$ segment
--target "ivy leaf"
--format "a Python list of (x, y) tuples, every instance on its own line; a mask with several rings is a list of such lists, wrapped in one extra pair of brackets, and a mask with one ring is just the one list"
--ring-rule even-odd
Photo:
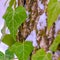
[(16, 0), (10, 0), (9, 6), (12, 6)]
[(53, 51), (56, 51), (58, 47), (58, 46), (60, 43), (60, 35), (58, 35), (55, 39), (53, 43), (52, 44), (49, 49)]
[(4, 55), (0, 50), (0, 60), (4, 60)]
[(11, 35), (9, 34), (7, 34), (3, 37), (2, 42), (8, 45), (9, 46), (13, 45), (15, 42), (15, 41)]
[(6, 11), (6, 12), (3, 17), (5, 20), (6, 24), (9, 29), (12, 36), (13, 36), (14, 40), (16, 39), (16, 35), (19, 27), (26, 19), (27, 15), (26, 16), (26, 12), (24, 8), (25, 7), (20, 6), (18, 7), (14, 10), (13, 11), (12, 7), (8, 7)]
[(14, 60), (11, 58), (15, 58), (14, 57), (13, 53), (8, 50), (6, 50), (5, 55), (0, 51), (0, 60)]
[(46, 52), (42, 49), (39, 50), (35, 53), (37, 54), (32, 55), (32, 60), (41, 60), (39, 59), (43, 60), (41, 59), (45, 56)]
[(36, 54), (32, 55), (32, 60), (52, 60), (52, 57), (50, 53), (46, 53), (43, 49), (41, 49), (37, 51)]
[(47, 12), (48, 10), (48, 21), (47, 19), (48, 25), (48, 30), (52, 25), (55, 21), (56, 21), (58, 16), (60, 13), (60, 2), (57, 1), (59, 0), (50, 0), (50, 3), (49, 1)]
[(8, 60), (13, 60), (14, 58), (14, 53), (12, 52), (8, 49), (5, 51), (5, 59)]
[(24, 42), (22, 43), (18, 42), (16, 43), (13, 45), (11, 45), (13, 46), (9, 48), (10, 50), (11, 51), (15, 53), (19, 60), (28, 60), (29, 57), (33, 49), (32, 43), (30, 42)]
[(46, 54), (43, 60), (52, 60), (52, 56), (51, 53), (46, 53)]

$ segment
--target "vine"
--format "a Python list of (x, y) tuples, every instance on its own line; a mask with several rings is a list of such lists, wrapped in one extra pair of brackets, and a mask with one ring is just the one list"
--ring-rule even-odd
[[(14, 59), (14, 55), (16, 55), (18, 59), (19, 60), (53, 60), (54, 56), (53, 58), (55, 52), (58, 50), (59, 52), (60, 50), (59, 51), (60, 45), (59, 47), (60, 43), (60, 33), (57, 32), (56, 35), (57, 35), (55, 38), (54, 34), (55, 36), (55, 30), (56, 26), (55, 28), (55, 23), (60, 13), (60, 1), (56, 0), (50, 0), (48, 4), (47, 1), (48, 0), (40, 0), (42, 1), (38, 0), (18, 0), (16, 1), (17, 0), (10, 0), (9, 6), (8, 6), (6, 11), (4, 15), (3, 16), (3, 17), (5, 21), (5, 23), (8, 28), (10, 32), (10, 34), (5, 34), (3, 38), (2, 37), (2, 42), (8, 45), (9, 47), (6, 51), (4, 55), (1, 51), (0, 54), (0, 59), (3, 60), (12, 60)], [(36, 46), (34, 45), (33, 47), (33, 43), (35, 42), (26, 41), (26, 39), (30, 34), (33, 30), (36, 35), (36, 41), (37, 45)], [(42, 15), (46, 16), (47, 17), (43, 19), (46, 20), (46, 26), (43, 27), (45, 28), (39, 29), (37, 28), (38, 22), (40, 25), (41, 27), (42, 23), (39, 23), (41, 21), (39, 21)], [(39, 1), (44, 7), (44, 9), (43, 9), (38, 5)], [(56, 60), (59, 60), (60, 58), (60, 56), (58, 56)], [(17, 6), (16, 2), (17, 4), (17, 1), (18, 1), (18, 6)], [(47, 52), (50, 51), (52, 52)], [(43, 41), (43, 45), (42, 43)]]

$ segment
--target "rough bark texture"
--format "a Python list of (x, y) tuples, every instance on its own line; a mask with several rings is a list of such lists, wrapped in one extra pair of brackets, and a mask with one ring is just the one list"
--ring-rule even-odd
[[(47, 6), (46, 1), (48, 0), (42, 0), (41, 2), (45, 7), (45, 9), (43, 11), (42, 9), (38, 7), (38, 0), (18, 0), (18, 6), (22, 5), (23, 6), (26, 8), (26, 10), (29, 14), (29, 16), (23, 24), (19, 27), (18, 38), (19, 41), (24, 41), (26, 38), (31, 32), (31, 31), (36, 30), (37, 38), (37, 40), (36, 40), (38, 44), (39, 48), (42, 48), (43, 48), (43, 46), (41, 47), (40, 44), (41, 42), (40, 41), (46, 41), (44, 43), (47, 45), (48, 38), (47, 40), (48, 36), (46, 36), (46, 32), (47, 28), (45, 26), (45, 29), (39, 30), (37, 30), (37, 24), (39, 20), (40, 15), (41, 15), (45, 12), (47, 15), (46, 8), (47, 10)], [(23, 2), (24, 2), (24, 3), (23, 4)], [(25, 5), (26, 6), (24, 6), (24, 5)], [(41, 25), (41, 24), (40, 23), (40, 25)], [(44, 37), (44, 40), (43, 39)], [(44, 48), (45, 49), (45, 46)]]
[[(55, 35), (55, 23), (53, 23), (53, 26), (51, 27), (50, 31), (48, 31), (47, 26), (44, 27), (44, 29), (37, 30), (37, 24), (39, 20), (40, 15), (42, 15), (45, 12), (46, 15), (47, 16), (47, 3), (46, 2), (47, 2), (47, 0), (41, 0), (41, 3), (44, 5), (44, 10), (41, 9), (41, 8), (39, 8), (38, 3), (39, 0), (18, 0), (18, 6), (20, 6), (21, 5), (25, 7), (26, 11), (28, 13), (27, 15), (28, 15), (28, 17), (25, 22), (19, 28), (18, 36), (17, 37), (19, 38), (17, 40), (23, 42), (31, 32), (34, 30), (36, 31), (36, 36), (37, 36), (36, 42), (37, 42), (38, 46), (34, 47), (34, 50), (32, 52), (30, 56), (30, 60), (31, 60), (31, 56), (32, 54), (35, 54), (36, 51), (39, 49), (42, 48), (46, 51), (49, 51), (49, 48), (51, 44), (52, 44), (55, 37), (54, 36)], [(47, 23), (47, 19), (46, 19), (46, 23)], [(59, 50), (60, 48), (58, 47)], [(47, 33), (47, 31), (49, 32)], [(54, 56), (54, 53), (53, 56)], [(52, 57), (55, 58), (55, 57)], [(40, 24), (41, 25), (41, 24)], [(60, 46), (60, 45), (59, 45)]]

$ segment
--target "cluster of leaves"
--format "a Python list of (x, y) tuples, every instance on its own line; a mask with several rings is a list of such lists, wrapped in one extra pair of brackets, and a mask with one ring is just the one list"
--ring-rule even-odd
[[(10, 31), (10, 34), (6, 34), (2, 40), (2, 42), (3, 42), (9, 46), (9, 47), (6, 51), (4, 55), (1, 51), (0, 54), (0, 60), (13, 60), (14, 56), (14, 53), (16, 55), (19, 60), (28, 60), (29, 57), (33, 49), (32, 42), (30, 42), (26, 41), (22, 43), (20, 42), (16, 42), (16, 36), (19, 26), (25, 21), (27, 17), (25, 8), (21, 6), (17, 7), (14, 9), (12, 7), (13, 3), (14, 5), (15, 0), (11, 0), (9, 4), (9, 6), (6, 11), (6, 12), (3, 17), (5, 20), (6, 25)], [(60, 7), (59, 6), (60, 2), (59, 2), (56, 0), (50, 0), (49, 4), (48, 5), (48, 11), (47, 9), (48, 13), (48, 30), (51, 26), (56, 20), (60, 12), (59, 13)], [(41, 49), (37, 51), (36, 54), (33, 54), (31, 59), (34, 60), (52, 60), (52, 55), (49, 53), (47, 53), (43, 50), (45, 49)], [(60, 43), (60, 35), (58, 35), (55, 39), (53, 43), (50, 48), (50, 50), (55, 51), (56, 51), (57, 48)]]
[(27, 60), (31, 53), (33, 49), (32, 42), (27, 42), (29, 41), (23, 42), (24, 43), (18, 42), (16, 41), (16, 37), (18, 30), (19, 26), (25, 21), (27, 17), (25, 8), (21, 6), (17, 7), (14, 9), (12, 7), (15, 1), (16, 0), (11, 0), (7, 9), (6, 12), (3, 17), (5, 20), (6, 25), (10, 31), (10, 34), (7, 34), (3, 37), (2, 42), (8, 45), (9, 47), (6, 51), (4, 55), (1, 51), (0, 54), (0, 60), (13, 60), (14, 58), (14, 53), (16, 55), (19, 60)]

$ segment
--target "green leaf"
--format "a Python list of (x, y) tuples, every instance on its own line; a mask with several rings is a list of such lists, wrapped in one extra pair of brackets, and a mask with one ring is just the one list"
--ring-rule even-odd
[(58, 46), (60, 43), (60, 35), (58, 35), (55, 39), (53, 43), (52, 44), (49, 49), (53, 51), (56, 51), (58, 47)]
[(18, 42), (16, 43), (13, 45), (11, 45), (13, 46), (9, 48), (10, 50), (11, 51), (15, 53), (19, 60), (28, 60), (29, 57), (33, 49), (32, 43), (30, 42), (26, 42), (22, 43)]
[(14, 58), (14, 53), (12, 52), (8, 49), (5, 51), (5, 59), (8, 60), (6, 59), (10, 60), (13, 60)]
[(13, 45), (15, 42), (15, 41), (11, 35), (9, 34), (7, 34), (3, 37), (2, 42), (8, 45), (9, 46)]
[(6, 12), (3, 17), (5, 20), (6, 24), (9, 29), (12, 36), (13, 36), (14, 40), (16, 39), (16, 35), (19, 27), (26, 19), (27, 15), (26, 16), (26, 12), (24, 8), (25, 7), (20, 6), (18, 7), (14, 10), (13, 11), (12, 7), (8, 7), (6, 11)]
[(47, 12), (48, 10), (48, 21), (47, 19), (48, 25), (48, 29), (50, 29), (50, 28), (55, 21), (57, 20), (58, 16), (60, 13), (60, 2), (57, 1), (59, 0), (50, 0), (50, 3), (49, 1)]
[(4, 60), (4, 55), (0, 50), (0, 60)]
[(9, 50), (6, 50), (5, 55), (0, 51), (0, 60), (13, 60), (14, 56), (12, 51), (11, 53)]
[(37, 51), (36, 54), (32, 55), (32, 60), (52, 60), (52, 57), (50, 53), (46, 53), (43, 49), (41, 49)]
[(9, 6), (11, 6), (12, 8), (12, 6), (16, 0), (10, 0)]
[(37, 54), (32, 55), (32, 60), (41, 60), (39, 59), (44, 60), (42, 58), (45, 56), (46, 52), (42, 49), (39, 50), (35, 53)]
[(52, 60), (52, 56), (51, 53), (46, 53), (44, 60)]
[(57, 59), (60, 60), (60, 57)]

